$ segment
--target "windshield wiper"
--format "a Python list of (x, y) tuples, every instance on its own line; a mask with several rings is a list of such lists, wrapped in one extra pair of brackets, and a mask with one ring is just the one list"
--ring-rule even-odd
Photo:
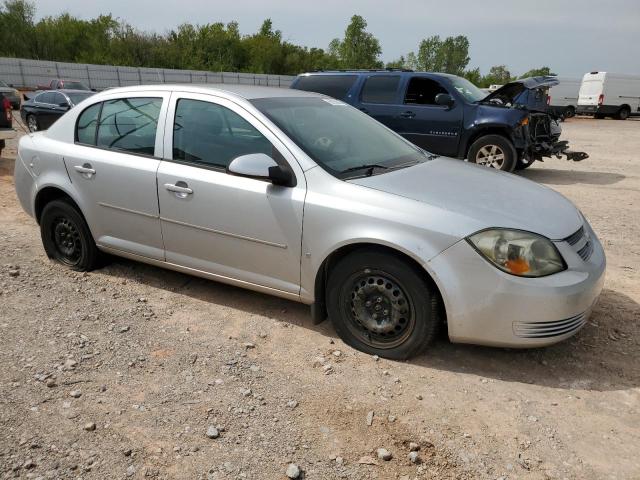
[(363, 164), (363, 165), (351, 167), (344, 170), (340, 171), (340, 174), (343, 174), (362, 170), (366, 170), (366, 176), (371, 176), (376, 168), (385, 170), (389, 168), (388, 166), (377, 164)]

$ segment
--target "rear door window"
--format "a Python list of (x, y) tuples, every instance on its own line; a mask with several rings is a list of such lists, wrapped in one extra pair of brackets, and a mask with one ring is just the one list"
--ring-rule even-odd
[(377, 75), (367, 78), (367, 79), (362, 90), (361, 101), (365, 103), (369, 103), (390, 104), (395, 102), (396, 94), (400, 80), (400, 76)]
[(154, 155), (158, 119), (162, 103), (162, 98), (126, 98), (106, 101), (103, 105), (98, 128), (97, 141), (98, 147), (124, 151), (137, 154)]
[(36, 102), (48, 104), (52, 104), (54, 99), (54, 92), (46, 92), (37, 96), (35, 99)]
[(358, 78), (356, 75), (309, 75), (300, 77), (294, 88), (301, 90), (314, 92), (330, 96), (338, 99), (342, 99), (346, 98), (347, 94)]
[(432, 105), (436, 105), (435, 99), (436, 95), (443, 93), (447, 94), (448, 92), (440, 83), (432, 79), (424, 77), (412, 77), (409, 82), (405, 96), (404, 103), (407, 104)]

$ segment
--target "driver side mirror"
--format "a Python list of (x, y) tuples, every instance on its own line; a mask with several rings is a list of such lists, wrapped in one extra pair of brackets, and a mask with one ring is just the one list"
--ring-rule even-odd
[(435, 103), (438, 105), (445, 106), (449, 108), (451, 108), (454, 104), (455, 103), (453, 98), (448, 94), (442, 93), (440, 93), (436, 95), (435, 99)]
[(66, 108), (65, 107), (68, 109), (70, 108), (70, 106), (68, 102), (64, 101), (65, 102), (61, 102), (57, 105), (60, 107)]
[(290, 170), (277, 164), (272, 158), (263, 153), (256, 153), (239, 156), (232, 160), (226, 169), (227, 173), (234, 175), (257, 179), (270, 182), (275, 185), (291, 187), (295, 186), (295, 178)]

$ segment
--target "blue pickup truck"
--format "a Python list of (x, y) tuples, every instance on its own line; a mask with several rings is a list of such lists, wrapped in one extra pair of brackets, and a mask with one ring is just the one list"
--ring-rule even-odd
[(291, 88), (317, 92), (339, 99), (363, 111), (419, 146), (433, 153), (454, 157), (501, 170), (510, 171), (527, 168), (535, 161), (554, 156), (578, 161), (588, 157), (584, 152), (570, 152), (567, 141), (560, 141), (561, 129), (559, 119), (547, 111), (547, 89), (559, 83), (556, 77), (533, 77), (512, 82), (489, 94), (484, 92), (464, 78), (448, 74), (386, 69), (382, 70), (312, 72), (299, 75), (292, 83)]

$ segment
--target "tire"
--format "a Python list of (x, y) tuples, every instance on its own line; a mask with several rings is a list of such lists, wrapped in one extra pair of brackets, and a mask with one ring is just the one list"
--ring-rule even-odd
[[(360, 351), (389, 359), (402, 360), (415, 356), (424, 351), (435, 338), (440, 321), (438, 295), (424, 277), (424, 273), (408, 262), (392, 254), (379, 250), (372, 249), (358, 251), (344, 257), (332, 269), (328, 277), (326, 301), (328, 313), (337, 334), (347, 344)], [(385, 316), (382, 321), (376, 320), (376, 315)]]
[(511, 141), (503, 136), (494, 134), (490, 134), (481, 137), (474, 141), (469, 150), (467, 156), (469, 162), (504, 171), (511, 172), (514, 170), (517, 159), (517, 153)]
[(35, 132), (39, 130), (40, 128), (39, 123), (36, 116), (29, 114), (26, 118), (27, 129), (28, 128), (30, 132)]
[(568, 106), (570, 107), (567, 107), (564, 114), (564, 118), (572, 118), (575, 116), (576, 112), (574, 107), (572, 106)]
[(41, 236), (44, 248), (48, 257), (76, 271), (90, 271), (98, 266), (100, 255), (90, 231), (81, 213), (67, 200), (53, 200), (44, 207), (40, 220)]
[(629, 117), (631, 112), (629, 108), (625, 106), (624, 106), (619, 109), (619, 110), (616, 115), (615, 118), (619, 120), (625, 120)]

